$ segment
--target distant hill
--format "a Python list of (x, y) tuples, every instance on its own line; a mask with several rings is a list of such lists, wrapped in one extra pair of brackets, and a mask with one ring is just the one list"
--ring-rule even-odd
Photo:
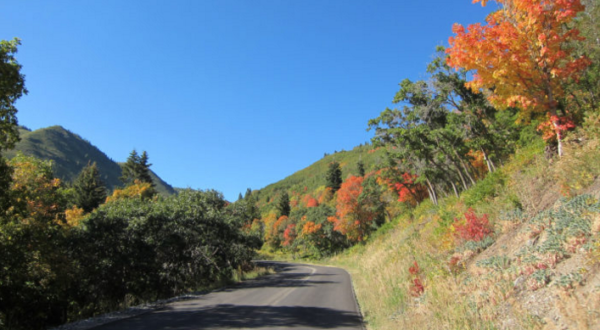
[(342, 178), (345, 179), (350, 175), (358, 175), (358, 162), (362, 160), (367, 173), (373, 170), (378, 165), (385, 161), (384, 149), (374, 149), (372, 145), (367, 144), (358, 146), (349, 151), (341, 151), (331, 154), (327, 154), (321, 159), (307, 167), (277, 182), (256, 191), (257, 200), (260, 208), (264, 210), (265, 204), (272, 200), (282, 192), (286, 191), (291, 194), (298, 193), (302, 194), (306, 192), (311, 192), (320, 187), (326, 185), (326, 174), (330, 163), (337, 161), (340, 165), (342, 172)]
[[(121, 175), (121, 168), (119, 164), (107, 156), (102, 151), (80, 136), (60, 126), (53, 126), (32, 131), (20, 127), (20, 134), (21, 140), (14, 149), (6, 152), (8, 158), (14, 157), (19, 150), (24, 154), (41, 159), (53, 161), (53, 168), (55, 176), (65, 181), (72, 182), (89, 162), (96, 162), (102, 178), (108, 189), (112, 190), (122, 185), (119, 179)], [(158, 192), (163, 195), (175, 194), (175, 190), (152, 171), (151, 175)]]

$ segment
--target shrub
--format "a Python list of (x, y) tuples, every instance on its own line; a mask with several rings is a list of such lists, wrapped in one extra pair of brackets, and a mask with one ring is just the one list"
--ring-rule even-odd
[(469, 190), (463, 193), (463, 200), (467, 206), (473, 206), (479, 203), (484, 202), (487, 198), (492, 197), (496, 197), (501, 190), (502, 187), (504, 187), (506, 180), (506, 175), (500, 171), (496, 171), (487, 175), (484, 179), (480, 181), (473, 187)]
[(477, 242), (481, 241), (486, 237), (492, 234), (492, 228), (489, 223), (487, 213), (478, 218), (473, 209), (469, 208), (469, 210), (465, 214), (465, 221), (460, 221), (456, 219), (453, 225), (455, 229), (456, 236), (461, 239), (467, 241), (473, 241)]

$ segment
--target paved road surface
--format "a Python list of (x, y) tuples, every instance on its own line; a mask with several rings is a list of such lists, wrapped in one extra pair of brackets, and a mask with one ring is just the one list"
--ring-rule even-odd
[(267, 330), (282, 329), (363, 329), (361, 318), (352, 291), (350, 277), (345, 271), (336, 268), (277, 262), (262, 262), (274, 265), (279, 268), (279, 273), (246, 282), (234, 287), (210, 293), (199, 298), (172, 303), (158, 310), (135, 317), (107, 324), (94, 329), (101, 330), (135, 330), (140, 329), (156, 330), (160, 329), (179, 330), (206, 329), (263, 329)]

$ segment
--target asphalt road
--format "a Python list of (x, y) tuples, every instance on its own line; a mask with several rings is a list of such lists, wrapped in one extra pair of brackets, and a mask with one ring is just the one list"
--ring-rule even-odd
[(93, 329), (104, 330), (132, 330), (141, 329), (156, 330), (160, 329), (179, 330), (206, 329), (330, 329), (363, 329), (362, 320), (353, 294), (349, 275), (342, 269), (309, 265), (277, 262), (261, 262), (276, 266), (279, 270), (277, 274), (265, 276), (258, 279), (247, 281), (234, 287), (209, 293), (196, 299), (174, 302), (158, 310), (131, 318), (107, 324)]

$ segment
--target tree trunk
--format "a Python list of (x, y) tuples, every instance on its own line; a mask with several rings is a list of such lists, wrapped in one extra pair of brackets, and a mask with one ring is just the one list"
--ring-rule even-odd
[(459, 193), (458, 192), (455, 184), (453, 183), (455, 182), (450, 181), (452, 182), (450, 182), (456, 197), (458, 198), (459, 197)]
[(554, 120), (552, 122), (554, 126), (557, 138), (557, 151), (559, 158), (563, 156), (562, 139), (560, 130), (558, 126), (558, 119)]
[(468, 179), (471, 181), (472, 185), (475, 185), (476, 183), (476, 182), (469, 172), (469, 170), (465, 164), (463, 160), (454, 148), (453, 147), (453, 151), (455, 155), (459, 161)]
[(482, 151), (484, 158), (485, 161), (488, 168), (489, 173), (493, 173), (495, 171), (495, 167), (493, 163), (489, 158), (487, 154), (483, 148), (480, 148), (481, 152)]
[(427, 185), (427, 189), (430, 196), (430, 198), (434, 204), (435, 205), (437, 206), (438, 205), (437, 196), (435, 190), (435, 189), (429, 180), (430, 179), (426, 179)]

